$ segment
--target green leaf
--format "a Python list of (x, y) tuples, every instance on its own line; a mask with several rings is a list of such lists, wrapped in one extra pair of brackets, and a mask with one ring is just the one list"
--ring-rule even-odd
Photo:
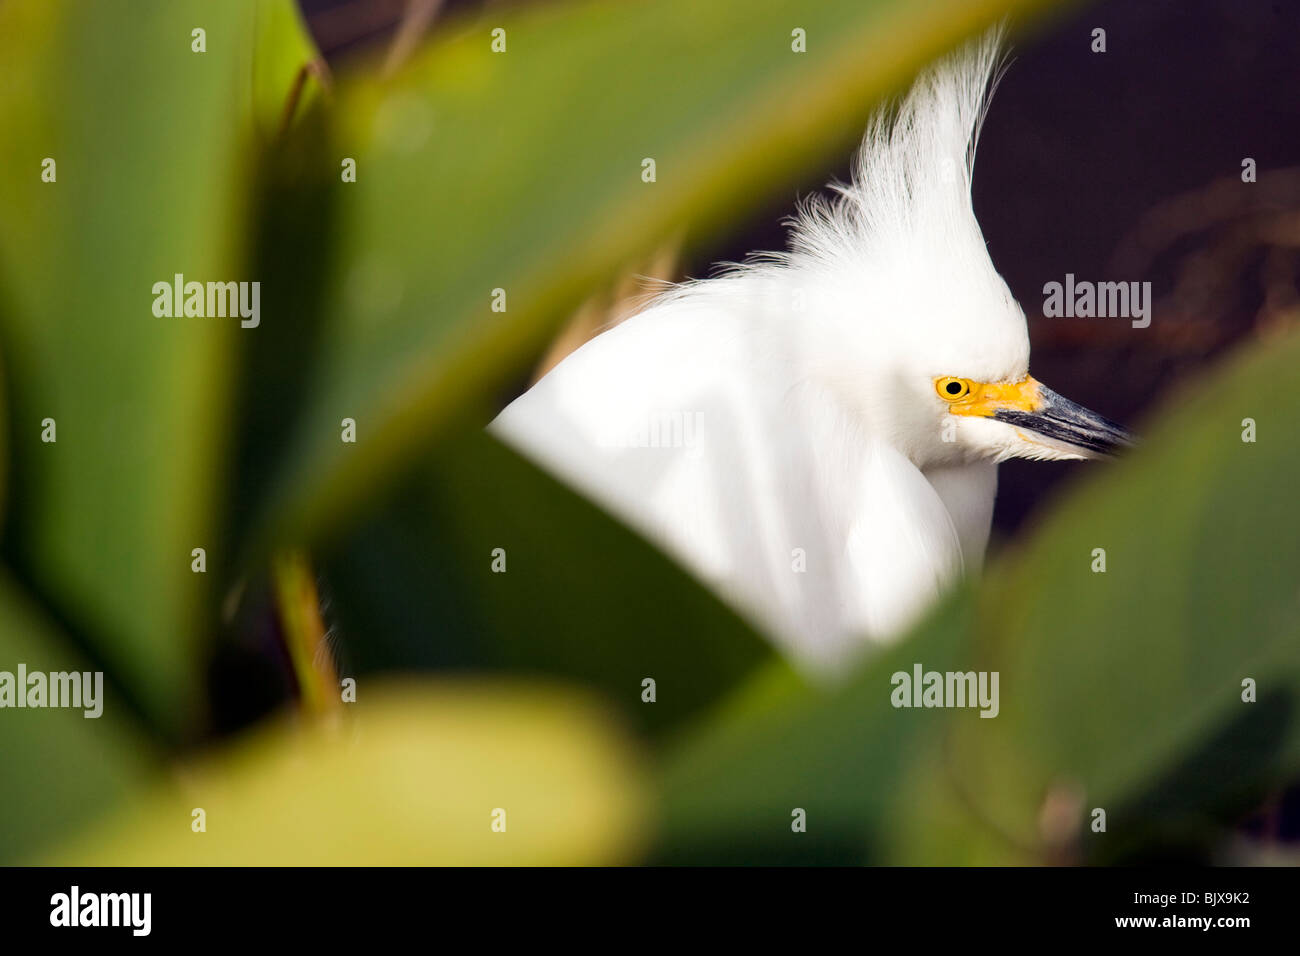
[[(106, 682), (95, 702), (99, 717), (86, 717), (87, 708), (16, 708), (16, 697), (0, 710), (0, 768), (0, 861), (12, 864), (51, 840), (60, 839), (116, 806), (157, 769), (148, 741), (133, 723), (116, 688)], [(28, 673), (91, 673), (94, 666), (76, 656), (52, 623), (34, 608), (5, 574), (0, 574), (0, 670), (16, 677), (21, 663)]]
[[(1002, 714), (995, 720), (955, 725), (952, 772), (974, 807), (1015, 845), (1041, 855), (1064, 850), (1096, 861), (1120, 858), (1154, 830), (1172, 840), (1231, 822), (1230, 812), (1300, 769), (1300, 514), (1295, 506), (1294, 476), (1300, 471), (1300, 403), (1292, 386), (1300, 351), (1300, 335), (1255, 349), (1175, 396), (1139, 453), (1109, 469), (1072, 498), (985, 589), (974, 624), (973, 652), (1001, 670)], [(1074, 830), (1061, 834), (1065, 847), (1052, 846), (1037, 821), (1048, 793), (1077, 799), (1081, 813)], [(1095, 834), (1089, 827), (1094, 807), (1107, 810), (1107, 832)], [(1257, 421), (1258, 441), (1241, 440), (1246, 417)], [(1244, 679), (1257, 682), (1257, 702), (1243, 702)], [(1106, 573), (1092, 572), (1096, 548), (1106, 551)]]
[[(256, 130), (273, 124), (266, 89), (287, 80), (288, 63), (305, 55), (307, 44), (286, 25), (292, 2), (67, 2), (15, 0), (0, 5), (0, 126), (6, 131), (0, 146), (0, 330), (13, 399), (14, 494), (23, 501), (10, 526), (6, 549), (25, 577), (85, 635), (149, 714), (171, 734), (184, 733), (199, 705), (197, 648), (210, 622), (209, 576), (191, 573), (191, 549), (206, 548), (210, 569), (228, 564), (215, 505), (222, 489), (233, 367), (241, 337), (257, 334), (233, 319), (155, 317), (153, 285), (183, 273), (188, 281), (252, 281), (240, 236), (247, 222), (250, 173), (260, 149)], [(284, 48), (254, 56), (254, 26), (258, 20), (279, 24), (267, 34)], [(191, 30), (206, 29), (206, 52), (192, 52)], [(56, 422), (57, 442), (41, 441), (44, 419)], [(56, 162), (56, 182), (41, 181), (45, 158)]]
[[(907, 814), (898, 786), (918, 758), (934, 749), (946, 723), (942, 712), (932, 710), (896, 711), (890, 705), (890, 675), (899, 669), (911, 672), (912, 660), (959, 661), (963, 624), (960, 601), (944, 605), (932, 627), (875, 657), (844, 686), (833, 690), (805, 688), (776, 673), (763, 673), (746, 692), (743, 706), (723, 709), (716, 720), (703, 722), (664, 759), (663, 835), (655, 853), (658, 862), (723, 864), (782, 863), (856, 864), (881, 862), (900, 818)], [(792, 830), (796, 809), (806, 813), (806, 831)]]
[[(843, 688), (832, 692), (788, 691), (747, 712), (706, 724), (666, 762), (666, 828), (658, 855), (667, 859), (825, 859), (918, 864), (1101, 861), (1128, 859), (1159, 842), (1197, 851), (1270, 789), (1286, 785), (1300, 767), (1300, 516), (1294, 507), (1293, 477), (1300, 469), (1300, 403), (1291, 387), (1300, 357), (1300, 335), (1247, 354), (1173, 399), (1141, 447), (1123, 462), (1084, 466), (1096, 471), (1024, 547), (991, 567), (980, 585), (962, 587), (905, 640), (868, 664)], [(920, 663), (926, 671), (998, 671), (1000, 713), (985, 720), (974, 710), (892, 709), (890, 675)], [(791, 835), (788, 816), (794, 806), (808, 809), (808, 834)], [(1240, 440), (1245, 418), (1258, 421), (1258, 442)], [(1092, 832), (1093, 808), (1107, 810), (1107, 832)], [(1243, 702), (1242, 680), (1257, 681), (1257, 702)], [(1106, 573), (1093, 573), (1094, 548), (1106, 549)]]
[[(600, 865), (635, 861), (644, 840), (647, 808), (637, 754), (601, 709), (580, 697), (543, 686), (463, 682), (387, 684), (363, 682), (342, 726), (284, 720), (186, 767), (183, 789), (164, 784), (147, 798), (42, 858), (63, 865)], [(197, 833), (196, 809), (204, 810), (204, 830)], [(504, 832), (492, 829), (503, 818)]]
[[(737, 686), (771, 657), (770, 645), (691, 577), (637, 535), (488, 435), (476, 431), (448, 444), (395, 496), (383, 513), (329, 551), (323, 568), (332, 622), (359, 671), (420, 667), (499, 669), (577, 679), (600, 689), (632, 725), (657, 732), (677, 726)], [(655, 680), (655, 702), (643, 701), (643, 680)]]
[[(264, 547), (314, 531), (335, 520), (525, 367), (568, 311), (597, 286), (687, 226), (696, 244), (754, 205), (856, 145), (871, 107), (933, 57), (1004, 12), (1036, 6), (1032, 0), (834, 0), (793, 9), (781, 0), (612, 4), (587, 1), (504, 9), (441, 29), (439, 38), (390, 82), (375, 80), (372, 69), (340, 75), (328, 143), (305, 141), (284, 175), (303, 192), (332, 197), (329, 209), (317, 208), (311, 233), (327, 231), (339, 246), (322, 265), (324, 328), (302, 321), (302, 355), (314, 359), (302, 408), (265, 447), (278, 448), (281, 462), (256, 519)], [(339, 443), (339, 421), (356, 419), (360, 446)], [(792, 53), (792, 30), (807, 32), (808, 53)], [(340, 163), (355, 158), (357, 182), (341, 182)], [(491, 29), (506, 30), (507, 52), (493, 53)], [(657, 182), (642, 182), (644, 158), (657, 161)], [(506, 290), (507, 312), (492, 311), (493, 289)]]

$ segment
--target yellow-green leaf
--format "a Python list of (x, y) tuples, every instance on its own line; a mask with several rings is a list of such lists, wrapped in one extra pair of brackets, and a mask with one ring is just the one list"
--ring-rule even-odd
[(646, 812), (639, 759), (602, 710), (580, 697), (539, 685), (464, 683), (387, 684), (363, 682), (342, 723), (301, 726), (284, 720), (183, 769), (174, 784), (45, 858), (54, 862), (85, 865), (591, 865), (636, 861), (645, 834)]

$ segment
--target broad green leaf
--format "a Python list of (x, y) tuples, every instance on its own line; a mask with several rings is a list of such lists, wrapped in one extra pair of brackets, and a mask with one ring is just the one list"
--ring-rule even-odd
[[(1300, 767), (1300, 519), (1294, 507), (1293, 477), (1300, 469), (1300, 404), (1290, 386), (1300, 354), (1300, 336), (1245, 355), (1173, 398), (1142, 446), (1124, 461), (1102, 466), (1020, 550), (992, 566), (978, 587), (963, 587), (911, 635), (834, 692), (790, 691), (749, 712), (705, 725), (666, 762), (666, 832), (658, 855), (668, 859), (718, 859), (742, 846), (749, 859), (825, 858), (898, 863), (974, 863), (1103, 861), (1129, 858), (1158, 841), (1196, 850), (1235, 819), (1233, 814), (1292, 778)], [(893, 709), (890, 676), (920, 663), (926, 671), (998, 671), (1000, 713), (985, 720), (974, 710)], [(793, 807), (808, 808), (809, 834), (791, 835), (788, 816)], [(1093, 808), (1107, 810), (1107, 832), (1092, 832)], [(1242, 442), (1243, 419), (1257, 421), (1258, 441)], [(1093, 573), (1094, 548), (1106, 548), (1106, 573)], [(1256, 703), (1241, 699), (1246, 677), (1258, 683)]]
[[(130, 716), (120, 693), (107, 681), (96, 694), (94, 677), (84, 685), (91, 688), (95, 706), (67, 708), (18, 708), (16, 696), (0, 709), (0, 863), (14, 863), (51, 841), (59, 840), (113, 808), (157, 770), (149, 742)], [(94, 673), (96, 665), (76, 656), (56, 627), (41, 614), (6, 575), (0, 575), (0, 671), (12, 676), (0, 681), (14, 681), (13, 693), (27, 690), (16, 686), (20, 664), (27, 674)], [(0, 701), (7, 693), (0, 688)], [(85, 716), (97, 710), (100, 716)]]
[[(1300, 770), (1300, 516), (1295, 506), (1295, 475), (1300, 472), (1300, 403), (1293, 388), (1300, 336), (1240, 356), (1220, 374), (1182, 389), (1144, 447), (1074, 496), (986, 588), (977, 609), (972, 651), (1001, 670), (1002, 712), (998, 719), (954, 728), (952, 771), (974, 807), (1014, 843), (1041, 855), (1061, 849), (1045, 845), (1038, 818), (1048, 793), (1079, 801), (1080, 816), (1065, 848), (1086, 859), (1110, 860), (1129, 852), (1144, 834), (1197, 830), (1232, 820), (1224, 814)], [(1107, 810), (1105, 834), (1088, 828), (1094, 807)], [(1242, 441), (1244, 418), (1257, 422), (1258, 441)], [(1256, 681), (1256, 702), (1243, 702), (1243, 681)], [(1092, 572), (1097, 548), (1106, 549), (1106, 572)]]
[[(166, 786), (144, 801), (42, 858), (59, 864), (90, 865), (591, 865), (634, 862), (644, 839), (646, 808), (638, 757), (604, 712), (579, 697), (544, 686), (463, 682), (390, 684), (363, 681), (341, 724), (280, 722), (184, 769), (179, 787)], [(196, 808), (204, 810), (204, 832), (196, 832)], [(492, 829), (502, 819), (505, 831)]]
[[(260, 150), (258, 131), (274, 124), (268, 90), (278, 84), (288, 91), (293, 64), (309, 47), (292, 29), (292, 0), (260, 2), (12, 0), (0, 5), (0, 172), (0, 332), (12, 394), (13, 492), (23, 505), (13, 511), (7, 544), (10, 557), (93, 645), (144, 709), (172, 734), (182, 734), (197, 712), (197, 645), (209, 625), (207, 584), (228, 561), (215, 505), (223, 489), (233, 362), (244, 337), (257, 334), (234, 318), (156, 317), (153, 285), (183, 273), (187, 281), (253, 281), (240, 235), (248, 220), (250, 173)], [(257, 22), (281, 48), (254, 55)], [(191, 551), (206, 548), (210, 574), (191, 573)], [(58, 441), (42, 441), (43, 421), (53, 419)], [(206, 52), (192, 51), (196, 29), (206, 30)], [(45, 159), (54, 161), (55, 182), (42, 181)]]
[[(724, 709), (715, 720), (702, 722), (664, 761), (664, 831), (654, 859), (670, 863), (879, 863), (905, 810), (898, 787), (918, 757), (933, 751), (946, 725), (942, 711), (893, 709), (890, 702), (890, 675), (897, 670), (911, 671), (914, 659), (933, 665), (970, 666), (961, 649), (964, 627), (959, 604), (947, 604), (932, 627), (875, 658), (842, 687), (832, 690), (802, 687), (771, 673), (760, 675), (743, 706)], [(806, 831), (792, 830), (796, 809), (806, 813)]]
[[(303, 142), (284, 177), (318, 199), (307, 247), (323, 232), (338, 245), (317, 267), (326, 285), (319, 302), (305, 290), (298, 309), (322, 308), (324, 327), (301, 319), (300, 356), (313, 359), (301, 408), (281, 406), (283, 423), (260, 447), (278, 453), (280, 466), (259, 507), (262, 546), (319, 530), (371, 493), (453, 423), (511, 381), (536, 355), (559, 321), (592, 289), (688, 226), (696, 244), (777, 191), (812, 185), (797, 178), (851, 151), (873, 106), (929, 60), (1003, 13), (1037, 6), (1032, 0), (833, 0), (794, 8), (783, 0), (629, 3), (583, 1), (491, 10), (472, 20), (444, 24), (437, 39), (390, 81), (375, 79), (375, 68), (340, 72), (327, 143)], [(358, 445), (339, 442), (339, 422), (357, 421)], [(341, 163), (356, 160), (356, 183), (342, 182)], [(506, 52), (492, 52), (492, 29), (505, 30)], [(807, 52), (792, 51), (794, 30), (806, 30)], [(506, 292), (506, 311), (492, 310), (494, 289)], [(656, 161), (655, 182), (642, 181), (645, 159)], [(284, 259), (283, 243), (270, 243), (271, 262)]]
[[(352, 661), (361, 671), (417, 667), (496, 669), (561, 676), (598, 687), (631, 725), (656, 731), (677, 727), (734, 688), (771, 657), (770, 645), (670, 560), (625, 527), (486, 434), (477, 431), (450, 442), (392, 500), (386, 509), (327, 554), (323, 569), (331, 621)], [(655, 701), (643, 700), (647, 677), (654, 681)]]

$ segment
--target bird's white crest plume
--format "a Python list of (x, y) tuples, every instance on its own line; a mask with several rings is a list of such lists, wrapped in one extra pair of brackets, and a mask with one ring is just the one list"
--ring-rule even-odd
[(619, 515), (667, 550), (773, 637), (798, 662), (819, 673), (834, 671), (855, 648), (897, 636), (958, 574), (981, 563), (991, 520), (998, 462), (1010, 458), (1099, 457), (1126, 438), (1120, 428), (1051, 392), (1028, 376), (1029, 346), (1025, 317), (990, 260), (970, 201), (973, 155), (1001, 45), (998, 28), (922, 73), (904, 100), (878, 114), (869, 127), (850, 183), (800, 205), (788, 252), (761, 254), (708, 280), (683, 283), (578, 349), (508, 407), (491, 426), (494, 433)]
[(792, 246), (799, 255), (834, 263), (848, 256), (858, 263), (871, 257), (924, 251), (943, 251), (945, 259), (956, 251), (984, 265), (983, 244), (971, 205), (971, 180), (980, 127), (992, 93), (990, 79), (1001, 56), (1001, 28), (997, 28), (923, 73), (900, 104), (879, 109), (870, 123), (856, 161), (851, 184), (834, 186), (838, 202), (815, 195), (805, 204), (795, 222)]

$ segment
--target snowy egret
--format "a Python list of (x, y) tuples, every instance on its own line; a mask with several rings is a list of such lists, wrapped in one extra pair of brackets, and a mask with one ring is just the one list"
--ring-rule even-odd
[(878, 112), (868, 128), (851, 183), (802, 204), (792, 223), (790, 252), (757, 255), (715, 277), (672, 287), (631, 318), (590, 339), (505, 409), (490, 427), (493, 433), (651, 538), (770, 634), (796, 662), (815, 672), (834, 671), (856, 647), (893, 638), (955, 578), (980, 566), (990, 530), (999, 462), (1012, 458), (1053, 459), (1101, 457), (1129, 440), (1122, 428), (1050, 391), (1028, 375), (1029, 343), (1025, 316), (991, 263), (970, 200), (974, 151), (1000, 52), (996, 30), (929, 68), (897, 107)]

